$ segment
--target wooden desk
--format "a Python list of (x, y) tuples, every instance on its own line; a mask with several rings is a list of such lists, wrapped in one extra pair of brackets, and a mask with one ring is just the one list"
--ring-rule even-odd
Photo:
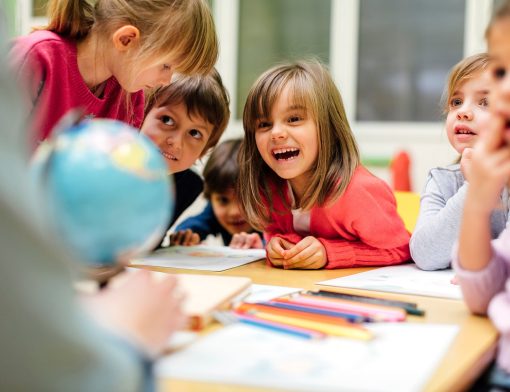
[[(409, 322), (423, 322), (453, 324), (459, 325), (460, 330), (450, 349), (426, 387), (424, 391), (461, 391), (466, 389), (480, 374), (494, 356), (497, 340), (497, 332), (488, 319), (471, 315), (462, 301), (387, 293), (368, 292), (370, 295), (415, 302), (426, 311), (426, 317), (408, 317)], [(164, 272), (178, 272), (202, 274), (217, 274), (250, 277), (254, 283), (299, 287), (307, 289), (318, 288), (314, 283), (320, 281), (366, 271), (371, 268), (362, 268), (339, 270), (284, 270), (268, 267), (262, 262), (256, 262), (220, 273), (197, 271), (156, 268), (151, 269)], [(195, 392), (207, 391), (212, 392), (268, 391), (263, 389), (246, 387), (211, 384), (179, 380), (160, 380), (160, 389), (164, 391)], [(367, 294), (367, 291), (347, 289), (341, 291)]]

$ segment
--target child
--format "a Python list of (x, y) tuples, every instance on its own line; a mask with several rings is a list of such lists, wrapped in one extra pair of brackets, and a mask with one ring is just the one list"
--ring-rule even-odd
[(81, 108), (86, 116), (104, 117), (125, 121), (138, 128), (143, 120), (144, 94), (142, 90), (169, 84), (173, 71), (185, 74), (206, 73), (212, 68), (217, 58), (218, 44), (212, 17), (205, 0), (164, 0), (160, 1), (144, 0), (97, 0), (94, 6), (83, 0), (51, 0), (48, 5), (49, 23), (45, 29), (36, 31), (15, 41), (11, 54), (14, 68), (26, 88), (31, 112), (31, 148), (50, 135), (54, 126), (67, 111), (74, 108)]
[(408, 243), (409, 235), (397, 213), (395, 199), (391, 190), (384, 182), (371, 174), (360, 164), (358, 148), (349, 126), (339, 92), (326, 68), (316, 61), (301, 61), (296, 63), (274, 67), (261, 75), (249, 92), (243, 115), (245, 139), (240, 152), (240, 164), (239, 195), (249, 221), (254, 227), (265, 231), (267, 258), (273, 266), (286, 268), (315, 269), (399, 264), (410, 259)]
[[(154, 355), (166, 347), (170, 333), (179, 327), (183, 317), (180, 308), (181, 298), (174, 289), (176, 277), (169, 277), (161, 281), (154, 281), (148, 271), (139, 271), (129, 275), (121, 286), (107, 289), (88, 303), (91, 314), (87, 314), (72, 285), (70, 272), (76, 266), (59, 247), (45, 216), (45, 210), (40, 207), (41, 194), (34, 188), (27, 169), (24, 138), (18, 136), (23, 130), (22, 106), (5, 60), (4, 38), (0, 29), (0, 141), (0, 246), (3, 260), (11, 259), (12, 263), (2, 263), (0, 287), (8, 293), (0, 298), (0, 311), (2, 318), (0, 325), (0, 345), (4, 351), (0, 374), (0, 390), (21, 391), (39, 390), (44, 391), (148, 391), (154, 389), (155, 382), (152, 367)], [(0, 14), (0, 25), (6, 26)]]
[(467, 191), (460, 233), (458, 252), (453, 262), (464, 296), (464, 300), (472, 312), (480, 314), (488, 313), (501, 335), (499, 348), (498, 365), (510, 374), (510, 230), (507, 226), (498, 239), (491, 242), (491, 229), (490, 218), (492, 210), (498, 205), (500, 192), (509, 183), (510, 175), (510, 58), (510, 1), (506, 1), (494, 16), (486, 34), (491, 62), (490, 67), (492, 78), (490, 101), (491, 123), (488, 131), (481, 136), (480, 141), (474, 148), (469, 176), (469, 186)]
[(187, 76), (176, 74), (169, 86), (160, 88), (153, 92), (148, 101), (147, 114), (141, 129), (142, 133), (149, 137), (158, 147), (167, 164), (169, 173), (174, 175), (176, 193), (173, 217), (169, 223), (169, 229), (182, 212), (191, 204), (202, 191), (202, 181), (199, 176), (189, 169), (195, 162), (217, 144), (228, 123), (230, 115), (229, 106), (229, 97), (218, 72), (214, 69), (208, 75)]
[(242, 212), (235, 190), (239, 173), (238, 154), (242, 139), (236, 139), (223, 142), (215, 148), (206, 164), (203, 172), (205, 183), (204, 195), (208, 201), (206, 208), (198, 215), (187, 219), (176, 227), (176, 232), (171, 237), (171, 245), (196, 245), (210, 234), (216, 235), (220, 233), (224, 244), (239, 248), (263, 248), (262, 240), (258, 233), (251, 233), (253, 229), (246, 220)]
[[(487, 129), (490, 119), (488, 107), (488, 98), (490, 82), (489, 57), (486, 52), (468, 57), (454, 66), (449, 76), (445, 92), (446, 132), (451, 145), (461, 156), (460, 163), (441, 168), (432, 169), (429, 174), (427, 183), (421, 198), (420, 212), (417, 224), (410, 241), (411, 254), (418, 267), (425, 270), (434, 270), (448, 268), (451, 262), (451, 254), (453, 245), (458, 236), (462, 214), (462, 210), (468, 186), (467, 181), (471, 150), (480, 134)], [(507, 208), (494, 210), (491, 217), (491, 238), (496, 238), (504, 228), (507, 220)], [(506, 206), (508, 202), (508, 192), (501, 193), (502, 205)]]

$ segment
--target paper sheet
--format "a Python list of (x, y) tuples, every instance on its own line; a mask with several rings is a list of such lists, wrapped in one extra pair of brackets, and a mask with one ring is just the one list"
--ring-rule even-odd
[(258, 260), (265, 258), (265, 249), (234, 249), (223, 246), (210, 246), (200, 245), (187, 247), (183, 246), (174, 246), (161, 249), (145, 257), (135, 259), (131, 261), (131, 265), (139, 265), (163, 267), (209, 271), (222, 271), (243, 265)]
[(307, 340), (242, 324), (235, 324), (208, 335), (181, 351), (161, 359), (156, 366), (156, 374), (161, 377), (245, 385), (299, 391), (338, 391), (409, 392), (422, 390), (452, 342), (458, 330), (458, 326), (404, 323), (400, 324), (379, 324), (368, 327), (376, 333), (376, 338), (369, 342), (340, 338), (329, 338), (322, 340)]
[(368, 271), (344, 277), (318, 282), (316, 284), (321, 285), (379, 291), (401, 293), (455, 299), (462, 299), (462, 293), (459, 285), (452, 284), (451, 281), (455, 274), (453, 270), (425, 271), (421, 270), (413, 264), (407, 265), (383, 267)]
[(304, 290), (302, 288), (298, 288), (282, 286), (268, 285), (256, 284), (252, 284), (250, 289), (250, 293), (242, 300), (245, 302), (253, 303), (265, 301), (269, 301), (275, 298), (297, 292)]

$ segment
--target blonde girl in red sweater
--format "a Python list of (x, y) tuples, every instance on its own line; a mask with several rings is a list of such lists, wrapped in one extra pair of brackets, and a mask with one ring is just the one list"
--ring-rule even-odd
[(245, 139), (240, 151), (239, 195), (249, 221), (256, 229), (263, 230), (267, 243), (267, 259), (273, 266), (288, 269), (346, 268), (360, 266), (378, 266), (399, 264), (410, 259), (409, 246), (409, 234), (397, 212), (393, 193), (386, 183), (373, 175), (360, 164), (359, 151), (347, 119), (340, 94), (326, 68), (317, 61), (301, 61), (274, 67), (262, 74), (251, 88), (245, 105), (243, 119)]

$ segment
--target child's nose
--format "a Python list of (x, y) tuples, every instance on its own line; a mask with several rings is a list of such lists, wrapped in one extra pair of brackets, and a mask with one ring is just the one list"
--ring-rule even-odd
[(461, 108), (457, 113), (457, 119), (462, 120), (472, 120), (473, 116), (473, 114), (471, 110), (467, 108)]
[(169, 146), (172, 146), (175, 152), (179, 152), (182, 148), (182, 136), (181, 131), (177, 130), (172, 132), (170, 132), (172, 133), (168, 136), (166, 141)]
[(287, 133), (285, 127), (280, 124), (278, 124), (274, 123), (272, 128), (271, 131), (271, 137), (273, 140), (280, 139), (284, 139), (287, 135)]

